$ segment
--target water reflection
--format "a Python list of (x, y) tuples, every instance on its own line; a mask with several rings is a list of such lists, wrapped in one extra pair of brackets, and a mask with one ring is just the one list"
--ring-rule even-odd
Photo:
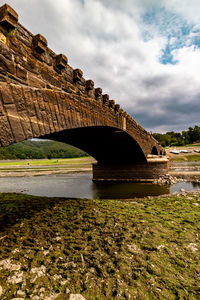
[(92, 186), (93, 198), (100, 199), (125, 199), (137, 197), (154, 196), (162, 195), (165, 194), (169, 194), (170, 190), (170, 187), (166, 185), (165, 186), (155, 185), (148, 183), (130, 183), (132, 182), (124, 183), (109, 182), (107, 183), (99, 182), (95, 182)]
[(179, 192), (183, 189), (186, 191), (193, 191), (199, 189), (200, 189), (200, 183), (194, 182), (179, 182), (171, 186), (170, 187), (170, 193)]
[(180, 192), (182, 188), (188, 191), (200, 189), (200, 183), (186, 182), (180, 182), (171, 186), (163, 185), (155, 185), (148, 183), (119, 183), (113, 182), (105, 183), (101, 182), (97, 183), (92, 182), (92, 173), (75, 173), (73, 174), (66, 174), (26, 177), (4, 177), (0, 178), (0, 192), (18, 192), (32, 195), (41, 196), (56, 197), (77, 198), (100, 199), (128, 199), (136, 197), (155, 196), (172, 193), (176, 191)]

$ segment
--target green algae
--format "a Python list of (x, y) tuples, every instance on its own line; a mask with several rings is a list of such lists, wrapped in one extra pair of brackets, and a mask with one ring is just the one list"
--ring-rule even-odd
[[(54, 294), (54, 299), (69, 299), (69, 293), (79, 293), (89, 299), (200, 299), (200, 245), (199, 241), (200, 223), (200, 197), (198, 193), (184, 196), (173, 196), (128, 200), (92, 200), (37, 197), (19, 194), (0, 194), (0, 283), (3, 289), (2, 299), (11, 299), (17, 296), (17, 290), (23, 290), (26, 295), (25, 300), (37, 295), (41, 300)], [(12, 277), (23, 271), (23, 275), (19, 283), (12, 283)], [(4, 266), (1, 262), (10, 259), (10, 265)], [(16, 264), (20, 264), (20, 270), (12, 270)]]

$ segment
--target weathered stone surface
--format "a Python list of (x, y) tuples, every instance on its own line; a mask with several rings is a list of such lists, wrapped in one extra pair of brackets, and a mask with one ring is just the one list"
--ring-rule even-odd
[(37, 91), (34, 91), (32, 92), (34, 100), (34, 105), (36, 113), (37, 122), (40, 134), (41, 136), (42, 134), (42, 136), (46, 134), (45, 130), (44, 125), (42, 114), (42, 112), (40, 108), (40, 103), (39, 105), (40, 98), (36, 92)]
[(13, 99), (10, 89), (9, 85), (6, 83), (1, 83), (1, 95), (0, 93), (2, 100), (2, 102), (5, 104), (9, 104), (13, 103)]
[(8, 47), (7, 46), (7, 45), (0, 43), (0, 51), (1, 55), (2, 55), (7, 59), (11, 61), (12, 61), (12, 53), (10, 52)]
[(7, 41), (6, 35), (4, 35), (1, 31), (0, 34), (0, 43), (5, 44), (6, 44), (6, 39)]
[(15, 68), (15, 64), (11, 61), (6, 58), (4, 58), (6, 57), (0, 54), (0, 69), (1, 69), (7, 72), (14, 74), (16, 74)]
[(20, 118), (24, 133), (25, 133), (26, 139), (29, 139), (33, 137), (31, 125), (30, 120), (28, 115), (25, 101), (22, 88), (20, 86), (12, 85), (11, 88), (13, 97), (17, 110), (19, 117)]
[(114, 108), (115, 104), (115, 101), (113, 100), (109, 100), (109, 103), (108, 104), (110, 108)]
[(38, 34), (34, 36), (33, 39), (33, 47), (34, 51), (40, 54), (44, 53), (45, 51), (46, 53), (47, 47), (47, 40), (40, 34)]
[(27, 111), (28, 117), (29, 115), (32, 131), (33, 138), (34, 137), (36, 137), (40, 136), (40, 132), (38, 124), (38, 119), (36, 114), (35, 103), (34, 104), (35, 99), (33, 98), (33, 94), (34, 95), (32, 90), (27, 88), (28, 89), (24, 89), (25, 103), (26, 103)]
[(82, 70), (78, 69), (75, 69), (73, 72), (73, 78), (74, 82), (77, 82), (81, 80), (83, 75), (83, 74)]
[(68, 61), (67, 57), (63, 54), (60, 54), (56, 56), (56, 67), (61, 70), (66, 68)]
[(96, 99), (99, 99), (101, 97), (102, 93), (102, 89), (100, 88), (95, 88), (95, 95)]
[(26, 138), (23, 131), (19, 116), (17, 112), (15, 104), (7, 104), (4, 106), (7, 113), (8, 118), (11, 128), (12, 132), (16, 142), (22, 141)]
[(45, 88), (46, 86), (45, 82), (41, 79), (39, 78), (34, 74), (34, 75), (30, 73), (28, 73), (28, 80), (27, 78), (28, 82), (29, 86), (30, 86), (38, 88)]
[(90, 80), (87, 80), (86, 83), (86, 90), (88, 91), (93, 89), (94, 87), (94, 81)]
[(2, 146), (7, 146), (11, 144), (15, 141), (13, 137), (12, 131), (10, 125), (6, 116), (1, 116), (0, 127), (0, 141)]
[(104, 94), (102, 97), (103, 100), (103, 104), (108, 105), (109, 103), (109, 95), (108, 94)]
[(18, 14), (15, 12), (13, 8), (12, 8), (7, 4), (6, 4), (1, 7), (0, 8), (0, 25), (5, 28), (8, 32), (11, 30), (15, 29), (17, 25), (18, 19)]
[(114, 109), (117, 113), (119, 111), (120, 107), (120, 105), (119, 104), (115, 104), (114, 107)]
[(159, 178), (161, 176), (165, 175), (168, 168), (169, 162), (165, 159), (159, 159), (155, 160), (148, 160), (148, 163), (136, 163), (132, 164), (114, 165), (109, 165), (93, 164), (93, 179), (98, 181), (99, 180), (110, 180), (133, 181), (148, 181)]
[(16, 76), (20, 78), (25, 81), (27, 80), (27, 72), (24, 68), (19, 65), (17, 65), (16, 68)]
[(12, 97), (13, 98), (18, 112), (22, 111), (26, 111), (26, 107), (23, 94), (23, 91), (21, 87), (16, 85), (11, 85)]
[(61, 83), (57, 78), (56, 79), (54, 75), (53, 77), (53, 73), (51, 76), (51, 73), (49, 71), (41, 70), (41, 75), (43, 80), (47, 82), (56, 87), (61, 88)]

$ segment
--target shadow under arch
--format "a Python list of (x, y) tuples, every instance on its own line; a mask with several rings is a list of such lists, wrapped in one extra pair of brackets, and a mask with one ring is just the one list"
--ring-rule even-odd
[(99, 163), (108, 164), (117, 164), (142, 162), (146, 162), (146, 158), (144, 153), (142, 149), (135, 139), (126, 132), (113, 127), (105, 126), (92, 126), (90, 127), (84, 127), (69, 129), (64, 130), (59, 132), (55, 132), (44, 136), (41, 138), (49, 139), (70, 144), (74, 146), (83, 150), (96, 159)]
[(158, 151), (156, 147), (154, 146), (152, 149), (151, 154), (154, 155), (158, 155)]

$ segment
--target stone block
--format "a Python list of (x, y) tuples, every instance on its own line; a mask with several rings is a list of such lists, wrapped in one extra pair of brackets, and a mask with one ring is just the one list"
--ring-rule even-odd
[[(12, 53), (8, 47), (5, 43), (1, 43), (3, 44), (0, 44), (0, 52), (4, 57), (10, 61), (12, 61), (13, 56)], [(0, 33), (0, 38), (1, 36), (1, 31)]]
[(77, 82), (81, 80), (83, 75), (83, 74), (82, 70), (78, 69), (75, 69), (73, 72), (73, 78), (74, 82)]
[(17, 25), (18, 21), (18, 15), (12, 7), (11, 7), (7, 4), (6, 4), (0, 7), (0, 25), (8, 32), (9, 32), (15, 29)]
[(5, 35), (1, 32), (0, 33), (0, 42), (4, 44), (6, 44), (6, 40), (7, 40)]
[(14, 85), (12, 83), (11, 88), (14, 101), (15, 104), (18, 112), (26, 111), (26, 107), (24, 98), (23, 91), (21, 87), (22, 86)]
[(104, 94), (103, 97), (103, 104), (108, 105), (109, 101), (109, 95), (108, 94)]
[(87, 80), (86, 83), (86, 90), (88, 91), (93, 89), (94, 87), (94, 81), (92, 80)]
[(114, 107), (114, 109), (117, 113), (119, 111), (120, 107), (120, 105), (119, 104), (115, 104)]
[(152, 181), (166, 174), (167, 174), (169, 168), (169, 164), (167, 160), (166, 160), (161, 159), (156, 161), (140, 162), (132, 164), (125, 164), (117, 165), (117, 163), (112, 165), (102, 165), (98, 163), (94, 164), (93, 165), (93, 180), (108, 181), (112, 180), (117, 181)]
[(19, 117), (18, 112), (17, 114), (16, 106), (13, 104), (8, 104), (4, 106), (7, 112), (8, 117), (10, 125), (11, 125), (12, 132), (16, 142), (23, 141), (25, 138), (24, 134)]
[(16, 68), (16, 76), (25, 81), (27, 80), (27, 72), (24, 68), (19, 65), (17, 65)]
[(32, 90), (29, 88), (25, 88), (27, 89), (23, 89), (24, 98), (28, 113), (29, 117), (35, 116), (36, 114), (34, 103), (33, 95), (32, 94)]
[(115, 104), (115, 101), (113, 100), (109, 100), (109, 104), (107, 105), (111, 108), (114, 108)]
[(1, 69), (5, 71), (15, 75), (16, 73), (15, 68), (15, 64), (11, 61), (7, 59), (2, 55), (0, 53), (0, 69)]
[(38, 34), (34, 36), (33, 39), (32, 43), (33, 49), (36, 53), (42, 54), (46, 52), (48, 43), (47, 42), (47, 41), (42, 35)]
[(18, 112), (22, 126), (26, 137), (26, 139), (30, 139), (33, 138), (32, 129), (31, 125), (30, 120), (26, 111), (21, 111), (19, 112)]
[(41, 70), (41, 73), (42, 79), (48, 83), (53, 86), (57, 86), (55, 87), (61, 88), (61, 82), (54, 76), (53, 72), (52, 72), (49, 70)]
[(5, 84), (1, 83), (1, 96), (3, 104), (12, 104), (13, 102), (13, 98), (8, 84)]
[(41, 88), (45, 88), (46, 85), (44, 81), (39, 78), (37, 77), (39, 76), (33, 75), (33, 74), (29, 72), (28, 75), (28, 84), (32, 87)]
[(6, 116), (1, 116), (0, 129), (0, 142), (2, 146), (7, 146), (13, 143), (14, 141), (14, 140), (10, 126), (9, 122), (8, 121)]
[(102, 93), (102, 89), (100, 88), (95, 88), (95, 98), (97, 98), (101, 97)]
[(68, 63), (68, 60), (66, 56), (62, 54), (60, 54), (56, 56), (56, 69), (57, 67), (60, 71), (61, 70), (65, 69)]

